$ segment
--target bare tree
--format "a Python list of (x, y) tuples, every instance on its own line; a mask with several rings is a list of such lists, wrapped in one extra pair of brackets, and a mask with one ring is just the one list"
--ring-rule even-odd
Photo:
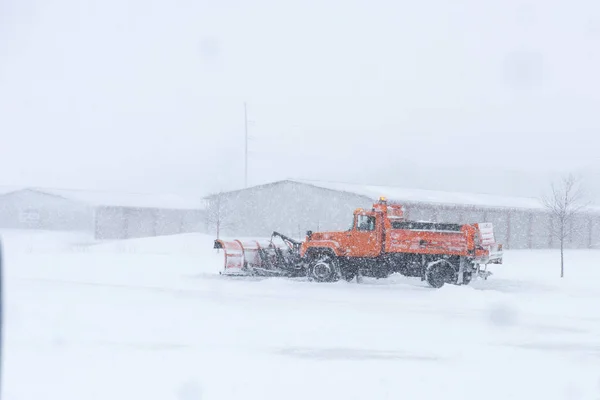
[(219, 239), (222, 230), (232, 227), (223, 192), (220, 192), (213, 195), (208, 199), (207, 206), (207, 219), (208, 229), (216, 229), (216, 238)]
[(566, 239), (573, 233), (575, 217), (589, 204), (586, 200), (586, 196), (582, 187), (581, 179), (572, 174), (562, 177), (558, 183), (553, 183), (549, 194), (542, 197), (542, 203), (556, 223), (551, 225), (551, 234), (558, 239), (560, 244), (561, 266), (561, 278), (564, 278), (564, 244)]

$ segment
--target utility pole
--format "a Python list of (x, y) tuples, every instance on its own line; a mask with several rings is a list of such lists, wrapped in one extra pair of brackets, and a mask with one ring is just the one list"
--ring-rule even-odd
[(248, 186), (248, 129), (247, 110), (247, 106), (245, 101), (244, 103), (244, 108), (245, 130), (245, 188), (249, 187)]

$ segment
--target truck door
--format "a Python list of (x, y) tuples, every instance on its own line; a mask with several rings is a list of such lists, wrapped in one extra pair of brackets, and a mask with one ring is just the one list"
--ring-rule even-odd
[(379, 229), (375, 215), (367, 215), (357, 214), (354, 228), (348, 235), (349, 239), (347, 256), (354, 257), (377, 257), (380, 253), (380, 244), (378, 238)]

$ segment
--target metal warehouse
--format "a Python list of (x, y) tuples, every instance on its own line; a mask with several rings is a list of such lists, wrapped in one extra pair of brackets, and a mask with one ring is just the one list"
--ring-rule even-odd
[(62, 231), (88, 233), (94, 240), (122, 239), (205, 231), (206, 218), (201, 199), (189, 199), (174, 195), (142, 194), (27, 188), (6, 190), (0, 196), (0, 229)]
[[(412, 220), (461, 223), (490, 222), (494, 224), (496, 239), (508, 249), (553, 248), (558, 247), (558, 242), (549, 232), (553, 222), (539, 200), (534, 198), (511, 197), (483, 194), (459, 193), (381, 186), (372, 186), (332, 182), (297, 180), (284, 180), (239, 190), (214, 194), (207, 197), (207, 213), (209, 233), (217, 235), (247, 237), (268, 236), (275, 231), (302, 239), (307, 230), (347, 230), (351, 224), (353, 211), (357, 208), (369, 208), (381, 196), (387, 197), (388, 202), (404, 204), (407, 217)], [(594, 248), (600, 244), (600, 214), (590, 213), (579, 216), (574, 222), (573, 233), (565, 245), (571, 248)]]

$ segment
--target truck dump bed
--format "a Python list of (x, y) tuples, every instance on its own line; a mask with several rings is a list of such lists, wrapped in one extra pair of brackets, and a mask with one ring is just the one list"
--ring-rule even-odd
[(468, 238), (468, 233), (465, 225), (449, 223), (422, 222), (401, 220), (395, 221), (392, 220), (389, 232), (389, 237), (386, 241), (386, 252), (430, 254), (467, 255), (470, 245)]

